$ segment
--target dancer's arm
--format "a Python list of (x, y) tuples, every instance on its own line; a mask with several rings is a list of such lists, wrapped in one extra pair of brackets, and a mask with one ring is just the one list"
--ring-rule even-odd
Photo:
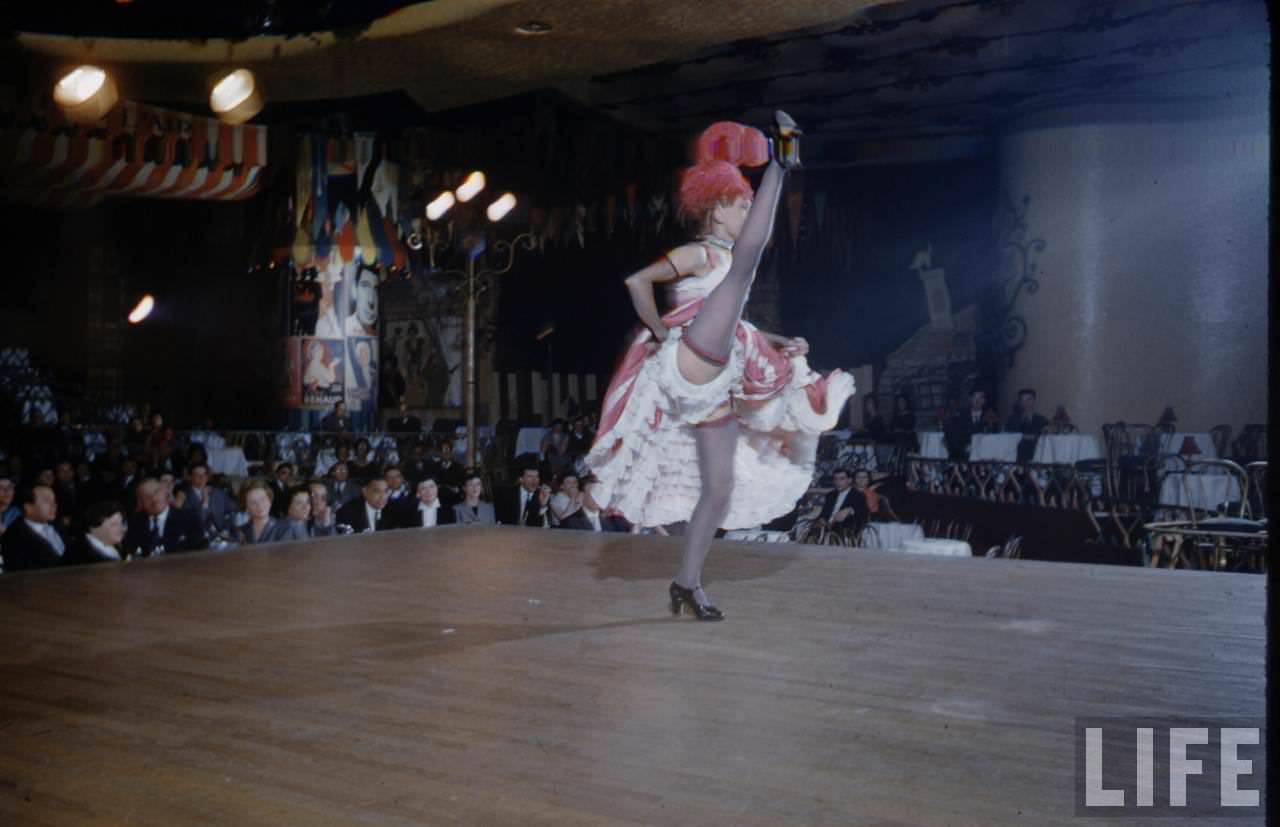
[(625, 282), (637, 314), (642, 322), (651, 330), (658, 341), (665, 340), (667, 329), (658, 311), (653, 285), (673, 281), (684, 276), (704, 272), (709, 264), (707, 253), (703, 245), (689, 244), (675, 249), (659, 260), (627, 277)]

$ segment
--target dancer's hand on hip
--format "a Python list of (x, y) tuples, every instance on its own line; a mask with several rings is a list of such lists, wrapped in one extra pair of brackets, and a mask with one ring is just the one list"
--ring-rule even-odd
[(803, 337), (792, 337), (782, 348), (783, 355), (788, 357), (805, 356), (809, 351), (809, 344)]

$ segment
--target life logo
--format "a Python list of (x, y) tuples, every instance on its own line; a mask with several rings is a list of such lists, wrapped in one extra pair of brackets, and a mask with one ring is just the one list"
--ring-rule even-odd
[(1259, 720), (1205, 720), (1137, 718), (1084, 718), (1076, 720), (1076, 814), (1093, 817), (1154, 816), (1260, 816), (1265, 767), (1265, 725)]

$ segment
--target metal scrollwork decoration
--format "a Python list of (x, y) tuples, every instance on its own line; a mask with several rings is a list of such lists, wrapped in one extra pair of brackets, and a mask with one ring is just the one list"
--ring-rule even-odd
[(987, 305), (986, 343), (988, 351), (1002, 362), (1005, 369), (1013, 367), (1018, 352), (1025, 344), (1027, 336), (1027, 322), (1023, 316), (1015, 312), (1019, 298), (1024, 291), (1031, 296), (1040, 288), (1038, 260), (1046, 245), (1044, 238), (1030, 238), (1027, 217), (1031, 196), (1025, 195), (1016, 204), (1008, 193), (1004, 192), (994, 220), (999, 268)]

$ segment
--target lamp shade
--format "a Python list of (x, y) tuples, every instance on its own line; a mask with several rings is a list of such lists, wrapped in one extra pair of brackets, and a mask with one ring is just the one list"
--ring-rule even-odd
[(55, 85), (53, 98), (69, 119), (78, 123), (93, 123), (105, 116), (114, 106), (118, 100), (118, 90), (110, 74), (103, 68), (91, 65), (80, 65), (68, 72)]

